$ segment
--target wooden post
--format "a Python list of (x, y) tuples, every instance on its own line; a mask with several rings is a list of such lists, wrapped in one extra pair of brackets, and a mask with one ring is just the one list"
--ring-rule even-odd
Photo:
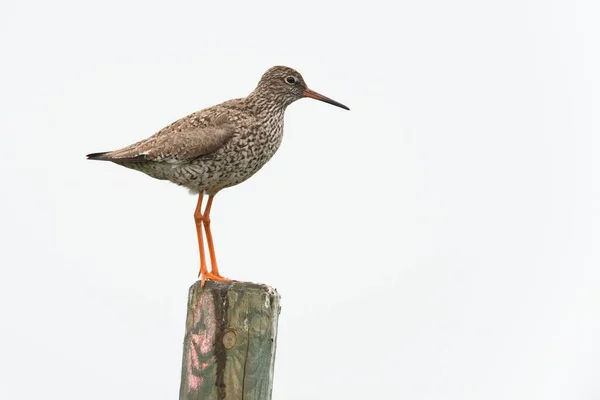
[(180, 390), (180, 400), (270, 400), (272, 391), (278, 320), (280, 309), (280, 297), (276, 290), (265, 285), (243, 282), (223, 282), (207, 281), (202, 289), (199, 281), (190, 287), (183, 355), (182, 376)]

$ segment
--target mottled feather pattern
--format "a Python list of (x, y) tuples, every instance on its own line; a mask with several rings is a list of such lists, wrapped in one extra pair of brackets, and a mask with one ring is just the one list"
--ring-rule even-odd
[(222, 106), (217, 106), (188, 115), (173, 123), (147, 139), (121, 149), (107, 153), (105, 156), (116, 162), (132, 160), (139, 162), (147, 161), (176, 163), (189, 161), (204, 155), (209, 154), (223, 146), (235, 134), (235, 126), (230, 123), (229, 112)]
[(150, 137), (127, 147), (104, 154), (103, 158), (129, 168), (141, 171), (157, 179), (167, 180), (186, 187), (193, 193), (203, 192), (214, 193), (222, 189), (242, 182), (254, 174), (274, 155), (282, 140), (284, 108), (265, 104), (250, 96), (246, 98), (232, 100), (191, 114), (171, 124)]
[(188, 188), (193, 193), (215, 194), (221, 189), (241, 183), (257, 172), (274, 155), (282, 141), (284, 112), (288, 105), (303, 97), (307, 86), (299, 73), (289, 67), (273, 67), (264, 74), (255, 90), (248, 97), (231, 100), (191, 114), (175, 122), (148, 138), (121, 149), (105, 153), (88, 154), (89, 159), (107, 160), (145, 173), (155, 178), (169, 181)]

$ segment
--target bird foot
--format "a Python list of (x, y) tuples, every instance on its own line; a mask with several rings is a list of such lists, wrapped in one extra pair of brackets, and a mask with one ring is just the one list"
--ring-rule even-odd
[(225, 282), (232, 282), (232, 280), (228, 278), (223, 277), (219, 275), (208, 272), (201, 274), (201, 287), (203, 287), (205, 283), (206, 280), (220, 281)]

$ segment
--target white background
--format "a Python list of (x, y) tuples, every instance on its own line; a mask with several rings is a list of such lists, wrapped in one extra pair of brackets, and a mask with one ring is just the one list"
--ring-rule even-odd
[(600, 122), (600, 4), (596, 1), (557, 0), (352, 2), (344, 1), (267, 2), (29, 1), (3, 0), (0, 6), (0, 246), (0, 399), (174, 399), (178, 397), (187, 290), (195, 280), (198, 264), (193, 212), (196, 200), (183, 189), (115, 165), (86, 161), (85, 153), (115, 149), (148, 136), (185, 114), (250, 92), (268, 66), (283, 64), (299, 69), (311, 88), (350, 106), (350, 113), (313, 100), (301, 100), (288, 108), (284, 143), (275, 158), (250, 181), (217, 195), (212, 215), (217, 252), (224, 276), (270, 284), (282, 293), (282, 302), (274, 394), (274, 400), (337, 399), (600, 399)]

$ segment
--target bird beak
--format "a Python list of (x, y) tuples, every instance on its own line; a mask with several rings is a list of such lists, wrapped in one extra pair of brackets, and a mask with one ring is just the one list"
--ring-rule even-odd
[(350, 109), (346, 106), (338, 102), (318, 93), (307, 88), (307, 89), (304, 90), (303, 94), (306, 98), (307, 97), (322, 101), (347, 110), (349, 110)]

